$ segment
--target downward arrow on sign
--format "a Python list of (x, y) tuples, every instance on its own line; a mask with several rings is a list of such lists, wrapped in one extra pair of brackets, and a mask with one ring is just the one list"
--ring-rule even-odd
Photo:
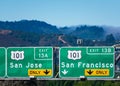
[(43, 72), (47, 75), (50, 71), (49, 72), (46, 68), (46, 71)]
[(90, 70), (86, 72), (89, 74), (90, 75), (94, 72)]
[(69, 72), (64, 69), (65, 70), (61, 72), (65, 75)]

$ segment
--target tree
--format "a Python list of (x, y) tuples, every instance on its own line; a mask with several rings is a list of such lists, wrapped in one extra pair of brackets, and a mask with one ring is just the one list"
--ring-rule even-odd
[(107, 45), (113, 45), (115, 43), (115, 39), (113, 35), (114, 34), (110, 34), (106, 36), (106, 41)]

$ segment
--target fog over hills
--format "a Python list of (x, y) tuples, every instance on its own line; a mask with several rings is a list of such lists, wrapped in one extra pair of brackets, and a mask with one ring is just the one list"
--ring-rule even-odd
[[(0, 30), (10, 30), (15, 32), (19, 35), (20, 35), (20, 33), (18, 34), (19, 33), (15, 31), (20, 31), (25, 33), (22, 34), (27, 33), (34, 33), (35, 36), (35, 34), (42, 35), (55, 34), (59, 35), (62, 34), (72, 36), (79, 38), (86, 39), (95, 40), (93, 39), (98, 40), (104, 40), (107, 35), (111, 34), (115, 35), (114, 36), (117, 40), (120, 39), (120, 27), (104, 26), (97, 26), (83, 25), (67, 27), (68, 26), (64, 27), (59, 27), (58, 29), (58, 27), (47, 23), (42, 21), (32, 20), (23, 20), (19, 21), (0, 21)], [(5, 32), (6, 31), (1, 31), (1, 33)], [(24, 36), (25, 38), (25, 35)]]
[(106, 33), (106, 35), (109, 34), (113, 34), (116, 39), (119, 40), (120, 40), (120, 27), (108, 26), (102, 26), (104, 29)]
[(114, 33), (112, 34), (119, 33), (120, 33), (120, 27), (108, 26), (102, 26), (106, 32), (106, 33), (110, 34), (108, 33)]
[[(113, 34), (115, 38), (120, 40), (120, 27), (114, 27), (114, 26), (105, 26), (105, 25), (104, 26), (98, 26), (96, 25), (96, 27), (99, 27), (95, 29), (97, 29), (101, 27), (104, 30), (104, 36), (109, 35), (109, 34)], [(90, 27), (95, 27), (95, 26), (92, 25), (76, 25), (76, 26), (71, 26), (71, 27), (68, 27), (66, 26), (66, 27), (61, 27), (61, 28), (59, 28), (61, 32), (62, 31), (64, 34), (70, 34), (74, 32), (76, 32), (76, 33), (74, 33), (75, 35), (78, 33), (81, 34), (81, 31), (80, 31), (82, 29), (83, 30), (83, 29), (82, 29), (83, 27), (82, 26), (87, 26), (88, 28), (90, 28)], [(89, 31), (92, 33), (93, 32), (93, 30), (89, 29)], [(79, 28), (79, 31), (76, 31), (76, 29), (78, 29)], [(85, 33), (87, 35), (87, 33)], [(84, 29), (85, 30), (85, 28)], [(99, 31), (98, 32), (99, 33)], [(82, 28), (81, 27), (82, 27)], [(81, 28), (81, 29), (80, 28)], [(97, 32), (96, 32), (97, 33)]]

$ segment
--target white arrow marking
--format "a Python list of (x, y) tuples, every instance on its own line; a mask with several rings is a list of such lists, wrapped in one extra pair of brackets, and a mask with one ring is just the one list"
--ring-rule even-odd
[(69, 72), (64, 69), (65, 70), (61, 72), (65, 75)]

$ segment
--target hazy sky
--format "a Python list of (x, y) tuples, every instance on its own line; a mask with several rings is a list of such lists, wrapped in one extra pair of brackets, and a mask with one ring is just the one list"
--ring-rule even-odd
[(0, 0), (0, 20), (4, 20), (5, 21), (7, 20), (12, 21), (17, 20), (28, 19), (29, 20), (34, 19), (47, 22), (48, 23), (59, 26), (66, 26), (86, 24), (91, 25), (105, 25), (116, 26), (120, 26), (120, 0)]

